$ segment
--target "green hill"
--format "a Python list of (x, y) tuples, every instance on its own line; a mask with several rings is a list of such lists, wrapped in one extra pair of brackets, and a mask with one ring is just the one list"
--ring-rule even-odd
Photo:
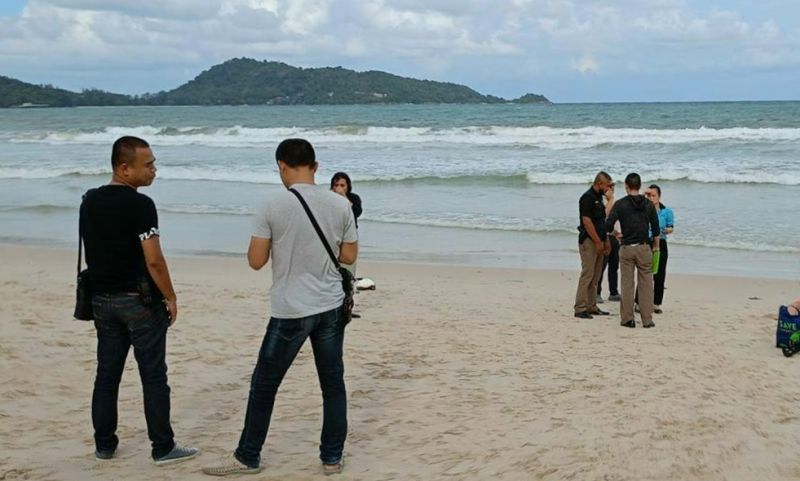
[[(87, 90), (77, 93), (49, 86), (37, 86), (6, 77), (0, 77), (0, 107), (44, 105), (48, 106), (161, 105), (218, 105), (305, 104), (442, 103), (451, 104), (474, 103), (505, 103), (510, 101), (494, 96), (481, 94), (468, 87), (458, 84), (406, 78), (379, 71), (357, 72), (339, 67), (331, 68), (299, 68), (282, 63), (241, 58), (227, 61), (203, 72), (194, 79), (173, 90), (140, 96), (121, 95), (95, 90)], [(512, 102), (525, 103), (550, 103), (543, 95), (528, 94)]]
[(134, 103), (134, 99), (129, 96), (109, 93), (94, 89), (84, 90), (80, 94), (48, 85), (38, 86), (0, 75), (0, 107), (33, 106), (66, 107), (108, 105), (130, 105)]

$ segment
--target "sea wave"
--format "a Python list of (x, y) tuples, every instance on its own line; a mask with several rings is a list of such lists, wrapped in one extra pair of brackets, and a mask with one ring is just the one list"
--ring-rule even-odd
[[(423, 227), (432, 227), (484, 231), (517, 232), (535, 234), (563, 234), (576, 235), (576, 227), (566, 219), (550, 218), (533, 220), (527, 219), (502, 218), (490, 216), (467, 215), (442, 217), (418, 215), (398, 214), (368, 215), (362, 217), (362, 221), (389, 224), (399, 224)], [(731, 250), (800, 254), (800, 246), (773, 244), (745, 241), (720, 241), (716, 239), (708, 238), (682, 239), (677, 237), (670, 239), (670, 243), (694, 247)]]
[[(400, 173), (377, 175), (365, 172), (351, 171), (351, 177), (355, 183), (378, 186), (395, 184), (428, 185), (523, 187), (529, 185), (583, 185), (591, 183), (596, 172), (567, 172), (455, 173), (448, 175), (435, 175), (423, 172), (418, 174), (408, 175)], [(773, 184), (791, 186), (800, 185), (800, 174), (793, 172), (769, 172), (752, 167), (747, 170), (727, 171), (722, 168), (715, 170), (701, 170), (688, 168), (653, 171), (637, 169), (645, 182), (680, 182), (710, 184)], [(170, 180), (225, 182), (278, 185), (282, 183), (278, 173), (248, 170), (246, 166), (202, 165), (194, 167), (161, 165), (158, 171), (158, 178)], [(54, 166), (50, 167), (27, 168), (23, 167), (0, 167), (0, 179), (43, 179), (65, 177), (108, 177), (111, 173), (111, 168), (83, 168)], [(625, 173), (609, 171), (616, 180), (624, 178)]]
[(535, 222), (525, 219), (469, 214), (449, 214), (444, 216), (421, 215), (397, 213), (364, 214), (360, 221), (388, 224), (401, 224), (428, 227), (437, 227), (485, 231), (525, 232), (532, 233), (576, 233), (575, 227), (570, 225), (563, 219), (550, 218), (546, 219), (539, 219)]
[(108, 145), (121, 135), (133, 135), (146, 138), (156, 145), (167, 146), (201, 145), (215, 147), (244, 147), (272, 145), (287, 137), (306, 137), (319, 144), (362, 143), (387, 145), (394, 144), (426, 144), (435, 143), (498, 146), (525, 146), (552, 150), (571, 149), (607, 149), (611, 147), (661, 144), (728, 143), (736, 144), (759, 143), (800, 143), (800, 128), (756, 128), (738, 127), (726, 128), (658, 129), (612, 128), (593, 126), (578, 128), (560, 128), (544, 126), (517, 127), (509, 126), (471, 126), (452, 128), (414, 127), (392, 127), (345, 125), (315, 128), (295, 127), (247, 127), (238, 125), (226, 127), (182, 126), (157, 126), (145, 125), (133, 127), (112, 126), (93, 131), (74, 130), (41, 132), (37, 131), (15, 133), (6, 140), (17, 143), (74, 144)]

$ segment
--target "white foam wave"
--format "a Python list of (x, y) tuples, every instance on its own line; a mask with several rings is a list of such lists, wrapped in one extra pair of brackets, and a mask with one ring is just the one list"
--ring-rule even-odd
[(121, 135), (140, 136), (159, 146), (201, 145), (215, 147), (242, 147), (272, 145), (287, 137), (306, 137), (320, 144), (352, 143), (413, 144), (438, 142), (452, 144), (530, 146), (546, 149), (583, 149), (619, 145), (683, 144), (709, 142), (733, 143), (782, 142), (800, 143), (800, 128), (751, 128), (741, 127), (717, 129), (708, 128), (680, 129), (651, 129), (588, 127), (579, 128), (484, 126), (474, 126), (442, 129), (418, 127), (341, 126), (324, 128), (307, 128), (295, 127), (261, 128), (237, 126), (227, 127), (200, 127), (196, 126), (174, 127), (143, 126), (133, 127), (111, 126), (95, 132), (68, 131), (46, 132), (29, 132), (17, 134), (10, 142), (27, 143), (108, 145)]
[[(380, 175), (364, 172), (351, 171), (351, 176), (355, 182), (390, 183), (412, 182), (445, 184), (450, 183), (467, 185), (488, 183), (494, 185), (517, 185), (525, 182), (538, 185), (581, 185), (591, 183), (595, 172), (532, 172), (506, 175), (494, 173), (481, 174), (473, 172), (463, 174), (435, 175), (431, 172), (423, 172), (413, 175), (390, 173)], [(638, 170), (644, 182), (692, 182), (710, 184), (774, 184), (792, 186), (800, 185), (800, 175), (794, 172), (774, 173), (752, 168), (746, 171), (742, 169), (736, 172), (728, 171), (721, 167), (717, 170), (680, 169), (659, 171)], [(157, 178), (171, 180), (231, 182), (280, 185), (281, 181), (277, 172), (264, 172), (248, 169), (244, 166), (204, 165), (195, 167), (160, 165)], [(75, 167), (59, 165), (49, 167), (0, 167), (0, 179), (44, 179), (71, 176), (107, 176), (111, 174), (110, 168)], [(624, 173), (610, 172), (620, 181)]]
[[(635, 169), (628, 170), (638, 170), (644, 182), (672, 181), (677, 182), (683, 181), (710, 184), (775, 184), (792, 186), (800, 184), (800, 175), (796, 172), (773, 173), (753, 168), (746, 171), (742, 170), (736, 172), (726, 171), (721, 168), (715, 171), (690, 169), (655, 171), (650, 171)], [(531, 184), (552, 185), (585, 184), (591, 183), (595, 174), (594, 172), (580, 173), (537, 173), (527, 173), (528, 180)], [(619, 173), (616, 180), (623, 180), (624, 173)], [(612, 177), (616, 176), (612, 172)]]
[(794, 254), (800, 254), (800, 247), (783, 245), (776, 245), (743, 241), (724, 241), (701, 239), (692, 239), (670, 238), (669, 243), (695, 247), (709, 248), (731, 250), (739, 250), (763, 252), (787, 253)]
[(174, 204), (162, 206), (159, 210), (166, 212), (180, 214), (219, 215), (224, 215), (247, 216), (252, 215), (255, 211), (253, 207), (240, 205), (222, 205), (200, 204)]
[(564, 219), (539, 219), (535, 222), (525, 219), (467, 214), (457, 214), (453, 213), (443, 216), (395, 213), (367, 214), (360, 219), (369, 222), (414, 225), (426, 227), (438, 227), (477, 230), (488, 230), (518, 232), (545, 233), (571, 233), (576, 232), (574, 227), (570, 227)]

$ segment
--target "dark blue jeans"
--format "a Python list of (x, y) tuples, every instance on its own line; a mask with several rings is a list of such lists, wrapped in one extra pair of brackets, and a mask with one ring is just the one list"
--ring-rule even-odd
[(335, 464), (341, 460), (347, 432), (347, 413), (343, 358), (344, 323), (341, 315), (337, 309), (308, 317), (296, 319), (270, 319), (260, 350), (258, 360), (252, 376), (244, 426), (235, 455), (239, 461), (251, 467), (260, 466), (260, 454), (267, 435), (276, 394), (284, 376), (306, 339), (310, 337), (323, 399), (323, 422), (320, 445), (320, 459), (327, 464)]
[(148, 306), (142, 303), (137, 294), (97, 294), (92, 299), (97, 335), (97, 369), (92, 402), (92, 419), (95, 432), (96, 449), (100, 451), (114, 451), (119, 443), (116, 433), (118, 420), (117, 402), (120, 383), (129, 349), (132, 345), (138, 366), (144, 395), (144, 408), (149, 437), (152, 443), (152, 457), (157, 458), (169, 453), (174, 446), (174, 436), (170, 423), (170, 389), (167, 383), (167, 367), (165, 359), (167, 330), (169, 323), (164, 306), (160, 304)]

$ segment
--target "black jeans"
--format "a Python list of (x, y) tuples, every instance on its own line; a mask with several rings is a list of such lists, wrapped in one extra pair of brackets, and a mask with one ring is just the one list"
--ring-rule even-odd
[(323, 421), (320, 446), (320, 459), (327, 464), (334, 464), (341, 461), (347, 430), (346, 391), (344, 381), (343, 349), (344, 327), (342, 315), (337, 309), (300, 319), (285, 319), (271, 318), (261, 346), (257, 363), (252, 376), (244, 428), (235, 455), (239, 461), (251, 467), (260, 466), (260, 454), (267, 435), (277, 390), (284, 376), (306, 339), (310, 337), (323, 400)]
[(602, 294), (602, 279), (607, 267), (608, 269), (608, 285), (610, 295), (619, 295), (618, 288), (619, 253), (620, 245), (618, 240), (613, 236), (609, 234), (609, 237), (611, 245), (611, 251), (609, 255), (605, 257), (603, 267), (598, 285), (597, 292), (598, 296)]
[(654, 304), (660, 306), (663, 302), (666, 271), (668, 256), (668, 245), (667, 240), (662, 238), (660, 241), (660, 253), (658, 273), (654, 275)]
[(137, 294), (97, 294), (92, 299), (97, 333), (97, 369), (92, 402), (92, 417), (97, 451), (112, 451), (116, 449), (119, 441), (116, 434), (118, 419), (117, 402), (120, 383), (129, 349), (133, 346), (143, 389), (145, 415), (149, 437), (152, 443), (152, 457), (157, 458), (170, 452), (174, 446), (174, 436), (170, 423), (170, 389), (167, 383), (167, 367), (165, 359), (167, 329), (170, 324), (163, 304), (144, 305)]

